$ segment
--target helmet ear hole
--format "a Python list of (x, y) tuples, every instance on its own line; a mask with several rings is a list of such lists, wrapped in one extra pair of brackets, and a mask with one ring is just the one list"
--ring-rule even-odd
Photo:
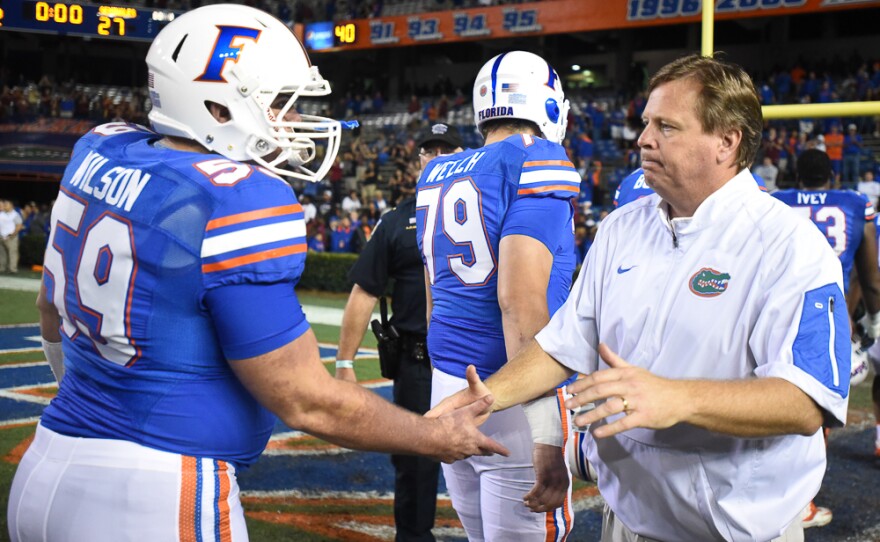
[(226, 106), (209, 100), (205, 100), (204, 104), (209, 113), (216, 119), (219, 124), (224, 124), (232, 120), (231, 112)]
[(552, 98), (548, 98), (545, 103), (545, 107), (548, 118), (553, 124), (557, 123), (560, 114), (560, 110), (558, 102)]

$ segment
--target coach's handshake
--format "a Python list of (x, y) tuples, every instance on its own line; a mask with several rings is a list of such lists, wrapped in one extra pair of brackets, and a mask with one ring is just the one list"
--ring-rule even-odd
[(423, 455), (445, 463), (450, 463), (476, 455), (487, 456), (497, 454), (508, 456), (509, 452), (506, 448), (481, 432), (478, 428), (488, 417), (491, 412), (494, 400), (491, 394), (485, 394), (471, 402), (457, 408), (437, 417), (432, 416), (430, 412), (426, 414), (426, 418), (434, 418), (428, 421), (437, 424), (442, 435), (447, 435), (433, 441), (438, 441), (442, 443), (441, 447), (426, 451)]

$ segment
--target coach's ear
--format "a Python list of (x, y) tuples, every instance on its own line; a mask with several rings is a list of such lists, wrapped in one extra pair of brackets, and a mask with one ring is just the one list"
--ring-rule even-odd
[(742, 131), (737, 129), (731, 129), (719, 134), (716, 154), (716, 160), (718, 164), (726, 164), (731, 163), (735, 164), (737, 160), (737, 153), (742, 140)]

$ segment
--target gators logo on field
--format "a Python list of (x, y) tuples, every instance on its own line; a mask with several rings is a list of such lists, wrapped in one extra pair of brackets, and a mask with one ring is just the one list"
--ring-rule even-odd
[(691, 292), (701, 297), (715, 297), (726, 291), (730, 278), (730, 274), (717, 271), (708, 267), (704, 267), (691, 277), (689, 285)]

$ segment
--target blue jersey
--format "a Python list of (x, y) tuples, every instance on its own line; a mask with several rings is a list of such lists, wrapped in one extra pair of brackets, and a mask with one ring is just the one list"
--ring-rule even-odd
[(483, 379), (497, 371), (507, 360), (497, 290), (497, 258), (500, 240), (507, 235), (527, 235), (543, 243), (554, 257), (547, 293), (548, 310), (551, 316), (567, 297), (575, 267), (572, 199), (577, 196), (581, 179), (560, 145), (526, 135), (515, 135), (497, 143), (432, 160), (424, 170), (417, 187), (417, 238), (430, 281), (433, 306), (428, 337), (428, 347), (433, 365), (447, 374), (464, 378), (467, 365), (474, 364)]
[[(248, 393), (233, 373), (226, 359), (245, 359), (269, 352), (299, 337), (309, 328), (292, 290), (304, 266), (306, 245), (303, 212), (288, 184), (265, 170), (214, 155), (177, 151), (151, 145), (159, 136), (133, 124), (113, 123), (97, 127), (76, 143), (52, 213), (52, 226), (44, 273), (47, 296), (62, 316), (62, 335), (66, 372), (57, 396), (45, 410), (41, 423), (56, 432), (77, 437), (119, 439), (170, 452), (225, 460), (241, 468), (253, 462), (264, 449), (275, 418)], [(294, 316), (279, 316), (288, 323), (281, 327), (252, 317), (262, 309), (249, 306), (263, 289), (284, 284), (286, 311)]]
[(851, 190), (802, 190), (790, 189), (776, 192), (773, 195), (812, 221), (824, 235), (840, 259), (843, 271), (844, 291), (848, 292), (850, 277), (853, 267), (856, 253), (862, 241), (865, 223), (875, 218), (875, 212), (872, 204), (865, 195)]
[[(646, 184), (643, 170), (639, 167), (622, 180), (615, 193), (613, 204), (617, 208), (636, 200), (654, 193), (654, 190)], [(762, 190), (766, 191), (766, 185), (762, 178), (752, 173), (752, 175), (758, 185)]]

